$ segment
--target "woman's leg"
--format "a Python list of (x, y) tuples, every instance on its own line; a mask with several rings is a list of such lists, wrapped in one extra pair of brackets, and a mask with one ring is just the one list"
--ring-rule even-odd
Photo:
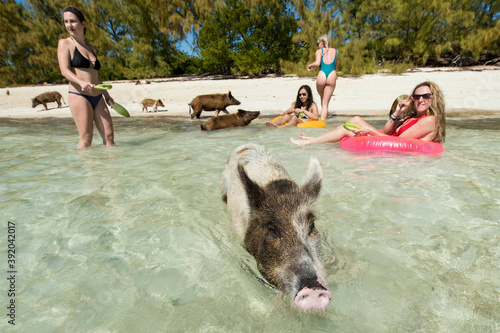
[(323, 90), (323, 94), (321, 98), (321, 119), (324, 120), (328, 117), (329, 102), (330, 102), (332, 96), (336, 86), (336, 83), (337, 75), (335, 71), (331, 73), (330, 73), (328, 78), (325, 81), (324, 89)]
[(91, 146), (93, 135), (93, 111), (92, 107), (85, 97), (74, 94), (69, 94), (68, 99), (68, 104), (77, 128), (79, 135), (79, 141), (78, 148), (83, 148)]
[(327, 79), (324, 72), (319, 70), (316, 81), (316, 86), (318, 94), (320, 95), (321, 105), (322, 108), (320, 114), (320, 119), (325, 120), (328, 112), (327, 108), (326, 110), (326, 115), (324, 119), (323, 116), (324, 112), (323, 105), (323, 101), (325, 94), (325, 87), (327, 82), (326, 81)]
[(103, 140), (103, 144), (107, 146), (115, 146), (114, 139), (114, 135), (112, 119), (108, 108), (105, 102), (103, 97), (99, 102), (94, 111), (95, 117), (95, 123), (98, 130)]
[(331, 131), (318, 137), (306, 137), (299, 139), (295, 139), (291, 137), (289, 138), (292, 143), (302, 146), (313, 144), (322, 143), (337, 142), (341, 139), (346, 136), (355, 136), (352, 132), (347, 130), (341, 125)]
[[(344, 136), (354, 136), (353, 132), (345, 129), (342, 124), (337, 127), (329, 132), (318, 137), (309, 137), (304, 135), (300, 135), (301, 139), (295, 139), (290, 137), (290, 141), (295, 144), (302, 146), (319, 143), (337, 142), (341, 140)], [(359, 125), (364, 126), (373, 127), (365, 121), (359, 116), (356, 116), (348, 120)]]
[(298, 119), (300, 119), (296, 116), (292, 116), (290, 120), (286, 126), (297, 126), (298, 122)]
[(290, 121), (292, 117), (288, 114), (285, 115), (278, 119), (273, 123), (269, 121), (268, 121), (265, 123), (267, 127), (279, 127), (284, 125)]

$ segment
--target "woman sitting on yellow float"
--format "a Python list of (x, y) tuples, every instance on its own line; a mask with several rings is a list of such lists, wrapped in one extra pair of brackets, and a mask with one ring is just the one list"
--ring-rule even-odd
[(304, 85), (299, 88), (296, 101), (292, 103), (292, 106), (280, 116), (276, 118), (271, 122), (267, 121), (265, 126), (272, 127), (290, 126), (309, 127), (325, 127), (325, 122), (319, 119), (319, 114), (317, 105), (314, 103), (311, 89), (308, 85)]

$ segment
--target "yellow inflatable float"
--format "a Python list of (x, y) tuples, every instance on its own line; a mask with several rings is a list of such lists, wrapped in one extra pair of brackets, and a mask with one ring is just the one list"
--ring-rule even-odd
[[(323, 120), (319, 119), (317, 120), (313, 120), (306, 122), (297, 124), (297, 127), (312, 128), (324, 128), (326, 127), (326, 123)], [(272, 124), (273, 123), (277, 120), (283, 116), (278, 116), (272, 120)]]

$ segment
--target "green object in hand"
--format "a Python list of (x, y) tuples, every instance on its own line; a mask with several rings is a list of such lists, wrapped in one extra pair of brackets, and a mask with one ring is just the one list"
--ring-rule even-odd
[(299, 113), (298, 116), (298, 118), (306, 118), (306, 115), (303, 113)]
[(130, 115), (126, 109), (124, 107), (117, 103), (113, 103), (112, 107), (116, 112), (125, 117), (128, 118), (130, 117)]
[(112, 88), (112, 85), (110, 84), (98, 84), (93, 87), (100, 90), (107, 90)]
[(355, 131), (361, 129), (361, 126), (358, 125), (349, 121), (346, 121), (343, 125), (344, 128), (350, 131)]

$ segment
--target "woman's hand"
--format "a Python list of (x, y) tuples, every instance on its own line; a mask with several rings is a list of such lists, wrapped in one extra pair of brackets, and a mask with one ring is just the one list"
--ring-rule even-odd
[(393, 113), (394, 117), (399, 118), (401, 114), (405, 112), (405, 111), (413, 100), (413, 97), (409, 97), (411, 98), (401, 103), (400, 102)]
[(80, 83), (81, 89), (82, 92), (86, 92), (90, 93), (95, 85), (89, 82), (83, 81), (84, 82)]
[(369, 127), (363, 126), (359, 129), (352, 132), (356, 135), (354, 136), (361, 136), (378, 135), (379, 133), (379, 132)]
[(112, 98), (108, 95), (105, 99), (107, 104), (111, 107), (113, 107), (114, 103), (114, 99)]

